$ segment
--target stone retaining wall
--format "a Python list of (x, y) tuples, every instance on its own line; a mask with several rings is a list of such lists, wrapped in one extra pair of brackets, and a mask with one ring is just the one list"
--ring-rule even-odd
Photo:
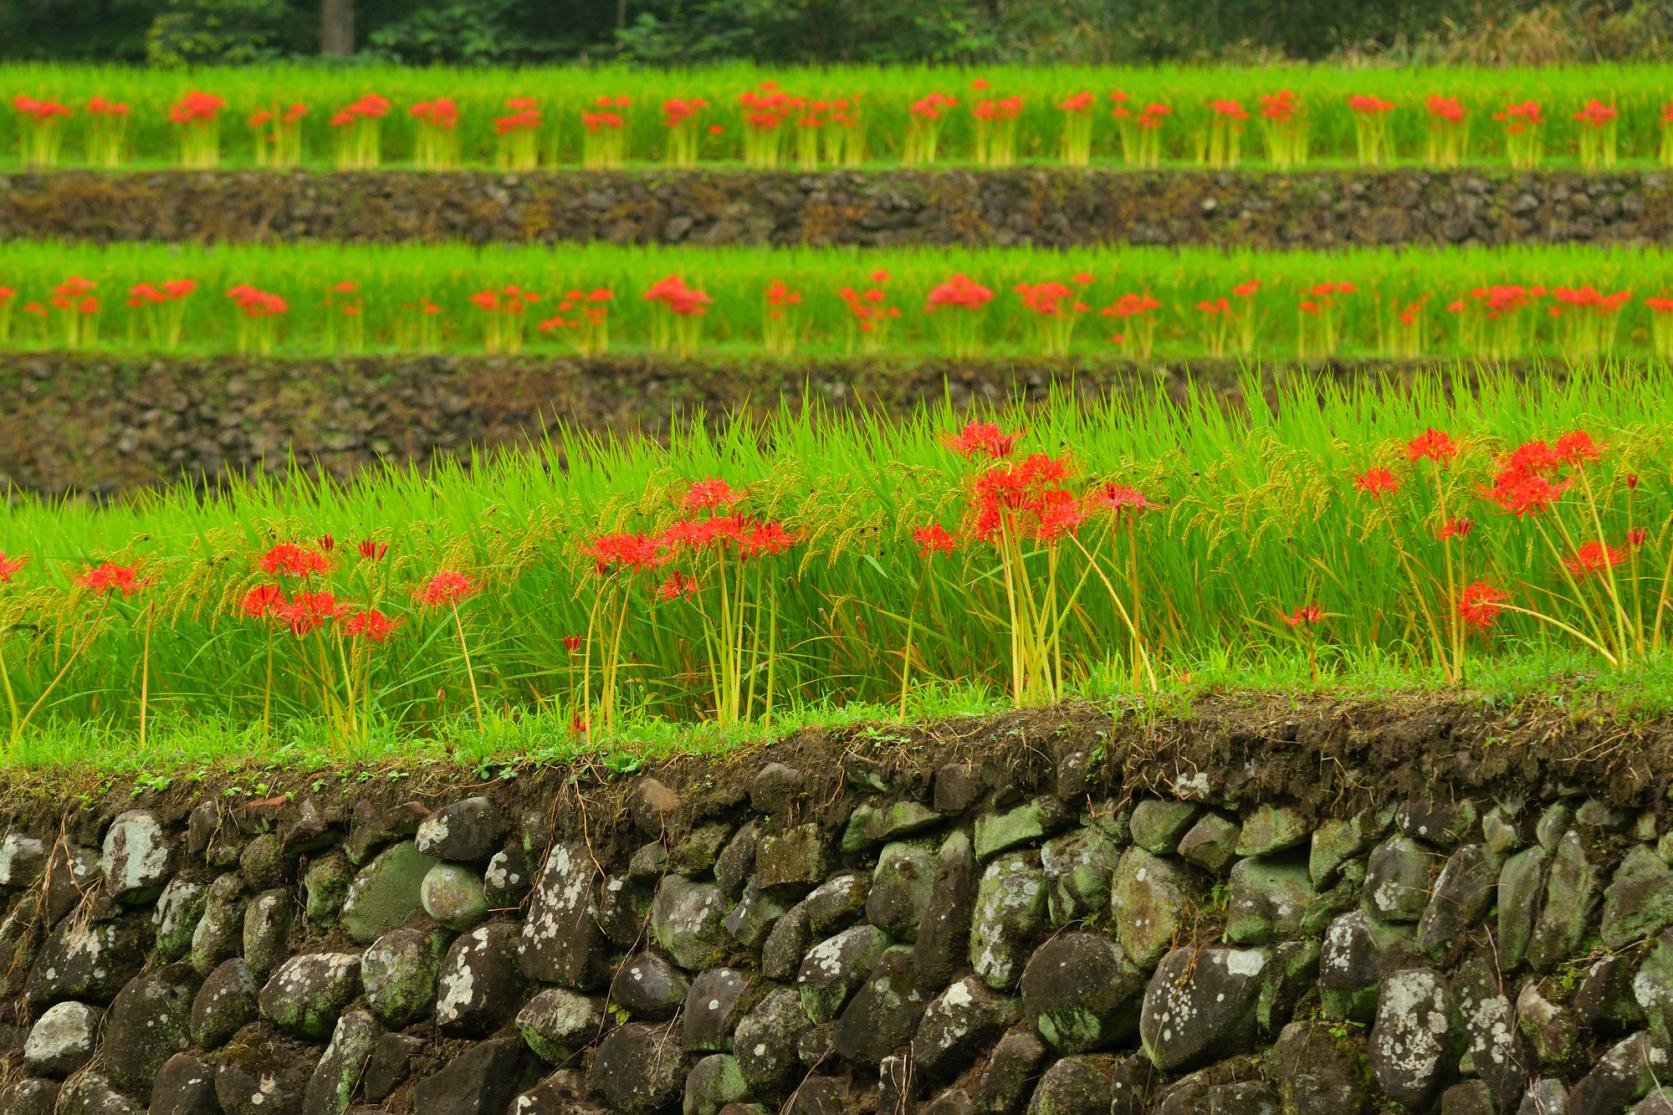
[(1673, 240), (1673, 178), (1660, 171), (1582, 175), (1568, 170), (1526, 174), (1434, 170), (1262, 172), (1072, 170), (1029, 168), (999, 171), (948, 170), (803, 173), (739, 171), (502, 174), (487, 172), (57, 172), (0, 174), (0, 239), (396, 242), (432, 240), (676, 244), (1068, 246), (1114, 242), (1167, 245), (1208, 244), (1242, 248), (1322, 248), (1354, 245), (1603, 242), (1646, 244)]
[[(762, 418), (807, 402), (837, 412), (856, 406), (897, 413), (919, 405), (1045, 401), (1053, 392), (1182, 391), (1187, 379), (1239, 399), (1237, 361), (1202, 359), (1148, 364), (1004, 359), (962, 361), (877, 359), (675, 361), (638, 355), (600, 358), (382, 357), (296, 361), (215, 357), (149, 358), (70, 353), (0, 355), (0, 490), (103, 495), (182, 480), (210, 484), (229, 473), (282, 472), (295, 460), (343, 480), (379, 460), (469, 459), (472, 449), (527, 445), (562, 423), (602, 433), (667, 435), (670, 422), (740, 413)], [(1385, 362), (1311, 366), (1314, 372), (1346, 378), (1407, 377), (1421, 366)], [(1268, 377), (1295, 370), (1295, 365), (1273, 364)]]
[[(1205, 728), (1241, 762), (1190, 767), (1157, 741), (1200, 729), (1045, 713), (923, 734), (886, 728), (797, 741), (733, 761), (695, 759), (602, 785), (584, 771), (532, 771), (470, 791), (331, 790), (334, 779), (294, 775), (295, 795), (143, 794), (107, 810), (18, 808), (0, 844), (3, 1115), (214, 1115), (638, 1113), (933, 1113), (1323, 1115), (1380, 1111), (1605, 1115), (1673, 1112), (1668, 1056), (1673, 1005), (1673, 837), (1663, 816), (1665, 729), (1654, 751), (1599, 756), (1592, 740), (1630, 748), (1631, 728), (1529, 729), (1520, 718), (1427, 707), (1390, 721), (1340, 706)], [(1416, 797), (1398, 789), (1428, 768), (1456, 771)]]

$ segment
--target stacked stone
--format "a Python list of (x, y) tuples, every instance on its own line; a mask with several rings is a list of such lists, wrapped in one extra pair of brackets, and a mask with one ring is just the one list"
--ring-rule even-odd
[(479, 795), (430, 810), (310, 801), (228, 810), (208, 801), (181, 818), (143, 809), (0, 838), (0, 997), (25, 1024), (0, 1031), (22, 1068), (0, 1095), (0, 1115), (534, 1114), (547, 1112), (826, 1113), (849, 1111), (1055, 1115), (1437, 1112), (1447, 1115), (1670, 1115), (1673, 983), (1673, 841), (1654, 817), (1579, 794), (1544, 801), (1407, 801), (1335, 817), (1215, 795), (1213, 778), (1180, 779), (1172, 797), (1101, 797), (1084, 754), (1069, 754), (1050, 788), (1019, 788), (998, 772), (955, 763), (918, 782), (852, 759), (839, 782), (770, 762), (753, 777), (746, 800), (699, 803), (646, 776), (627, 795), (626, 832), (601, 845)]

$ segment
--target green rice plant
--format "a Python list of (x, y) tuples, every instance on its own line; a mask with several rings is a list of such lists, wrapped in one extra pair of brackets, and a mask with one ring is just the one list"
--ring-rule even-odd
[(1253, 409), (1230, 409), (1209, 389), (962, 412), (946, 404), (900, 418), (786, 409), (764, 428), (743, 420), (677, 428), (666, 443), (599, 438), (560, 428), (534, 452), (487, 455), (457, 466), (386, 468), (353, 483), (254, 477), (211, 499), (182, 488), (104, 506), (14, 498), (0, 516), (0, 661), (14, 751), (82, 722), (132, 740), (144, 724), (319, 722), (343, 748), (463, 722), (486, 734), (509, 717), (546, 716), (583, 736), (651, 718), (739, 723), (855, 701), (898, 706), (924, 689), (974, 687), (1032, 704), (1099, 685), (1137, 693), (1181, 686), (1204, 663), (1330, 679), (1353, 663), (1377, 662), (1442, 685), (1476, 679), (1523, 657), (1581, 653), (1612, 670), (1665, 662), (1673, 627), (1673, 372), (1596, 363), (1519, 379), (1467, 366), (1379, 385), (1249, 374), (1241, 390)]
[[(47, 161), (59, 165), (134, 165), (290, 165), (265, 158), (295, 105), (306, 110), (289, 121), (305, 164), (333, 166), (341, 136), (355, 135), (353, 162), (366, 158), (371, 127), (332, 122), (371, 94), (391, 103), (377, 129), (377, 163), (435, 168), (494, 165), (505, 134), (496, 122), (535, 109), (522, 126), (543, 165), (582, 165), (601, 135), (610, 134), (606, 164), (728, 162), (815, 165), (993, 163), (995, 136), (999, 161), (1125, 162), (1136, 166), (1189, 163), (1218, 127), (1229, 146), (1237, 130), (1216, 103), (1256, 115), (1263, 99), (1287, 90), (1305, 124), (1307, 165), (1351, 165), (1365, 157), (1363, 121), (1353, 99), (1387, 101), (1386, 134), (1378, 128), (1377, 166), (1422, 161), (1504, 164), (1503, 136), (1491, 119), (1512, 104), (1538, 104), (1545, 163), (1577, 166), (1591, 123), (1577, 118), (1593, 100), (1616, 110), (1615, 132), (1623, 165), (1644, 166), (1663, 156), (1672, 83), (1667, 65), (1608, 65), (1537, 69), (1414, 68), (1381, 70), (1298, 65), (1279, 68), (914, 67), (765, 70), (742, 65), (664, 72), (612, 67), (466, 69), (377, 67), (202, 68), (190, 73), (83, 65), (19, 64), (0, 67), (0, 89), (8, 100), (57, 103), (70, 112), (49, 125), (63, 141)], [(0, 149), (18, 152), (35, 118), (17, 110), (0, 112)], [(93, 99), (127, 106), (119, 139), (108, 136), (112, 120), (89, 110)], [(225, 102), (211, 115), (185, 100), (194, 91)], [(1216, 165), (1254, 165), (1249, 152), (1227, 150)], [(620, 116), (621, 127), (599, 125), (602, 112)], [(1436, 102), (1450, 102), (1457, 114), (1434, 115)], [(1299, 149), (1284, 144), (1277, 157), (1292, 159)], [(1140, 137), (1155, 146), (1136, 151)]]
[[(1660, 250), (1559, 246), (1278, 253), (1158, 248), (1012, 249), (829, 249), (465, 246), (80, 245), (25, 243), (0, 246), (0, 342), (11, 349), (86, 348), (203, 353), (238, 351), (295, 357), (346, 352), (691, 352), (831, 355), (861, 350), (913, 355), (1258, 356), (1361, 356), (1591, 359), (1654, 352), (1672, 303), (1673, 255)], [(779, 289), (801, 298), (777, 319), (762, 312)], [(162, 304), (153, 294), (191, 289)], [(1070, 284), (1073, 297), (1042, 296)], [(966, 306), (959, 292), (986, 294)]]

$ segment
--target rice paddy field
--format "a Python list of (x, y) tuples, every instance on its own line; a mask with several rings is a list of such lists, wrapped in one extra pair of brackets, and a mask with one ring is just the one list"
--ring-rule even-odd
[[(1066, 373), (1096, 361), (1232, 360), (1247, 368), (1236, 402), (1206, 386), (1096, 398), (1068, 390), (1028, 407), (1002, 372), (983, 407), (781, 408), (766, 422), (725, 415), (616, 437), (561, 415), (517, 450), (483, 445), (464, 458), (372, 461), (348, 481), (252, 474), (95, 500), (12, 491), (0, 514), (0, 693), (8, 754), (19, 763), (152, 763), (158, 754), (564, 754), (726, 746), (814, 721), (1042, 705), (1073, 697), (1148, 707), (1207, 688), (1496, 694), (1594, 691), (1657, 710), (1667, 703), (1673, 618), (1673, 256), (1653, 237), (1629, 244), (1265, 251), (1107, 244), (1078, 250), (476, 244), (0, 243), (0, 350), (16, 359), (73, 351), (161, 361), (233, 355), (291, 369), (301, 383), (338, 356), (396, 369), (438, 353), (567, 360), (622, 355), (776, 365), (789, 383), (808, 360), (906, 369), (925, 361), (1059, 360)], [(1518, 70), (921, 68), (782, 71), (211, 69), (191, 72), (11, 65), (0, 69), (0, 172), (303, 167), (321, 174), (476, 166), (555, 177), (623, 167), (673, 174), (707, 164), (804, 171), (1048, 163), (1277, 174), (1302, 165), (1372, 176), (1410, 166), (1469, 166), (1530, 181), (1551, 166), (1650, 182), (1673, 160), (1673, 69), (1656, 66)], [(0, 374), (23, 414), (50, 385)], [(1367, 361), (1400, 364), (1403, 378), (1354, 376)]]

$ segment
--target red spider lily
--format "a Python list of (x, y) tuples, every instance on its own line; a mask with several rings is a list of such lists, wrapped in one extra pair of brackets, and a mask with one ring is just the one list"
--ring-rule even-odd
[(735, 491), (723, 478), (708, 478), (692, 482), (682, 500), (682, 506), (687, 511), (717, 508), (734, 504), (743, 498), (741, 493)]
[(1514, 132), (1538, 125), (1544, 122), (1541, 107), (1538, 102), (1531, 100), (1525, 102), (1508, 104), (1502, 111), (1494, 114), (1494, 120), (1508, 124), (1506, 129)]
[(387, 555), (389, 548), (388, 543), (378, 541), (370, 539), (366, 539), (359, 542), (357, 549), (360, 556), (363, 560), (378, 561), (382, 559)]
[(1228, 99), (1215, 99), (1208, 103), (1209, 109), (1218, 116), (1239, 120), (1247, 120), (1250, 116), (1240, 101)]
[(375, 643), (382, 643), (392, 636), (401, 623), (393, 619), (376, 609), (366, 609), (349, 614), (343, 625), (344, 633), (352, 638), (364, 638)]
[(679, 275), (670, 275), (652, 285), (643, 296), (644, 300), (664, 303), (675, 315), (688, 316), (701, 316), (707, 313), (707, 306), (713, 304), (713, 298), (701, 290), (688, 286)]
[(1609, 546), (1601, 541), (1593, 540), (1582, 544), (1577, 550), (1574, 556), (1563, 559), (1563, 563), (1570, 573), (1577, 578), (1592, 574), (1601, 573), (1626, 561), (1628, 556), (1626, 552)]
[(14, 106), (20, 114), (32, 118), (38, 125), (57, 118), (66, 118), (72, 115), (72, 110), (58, 102), (50, 100), (39, 100), (23, 95), (19, 95), (14, 98)]
[(301, 637), (321, 627), (327, 622), (339, 616), (344, 610), (333, 593), (326, 591), (313, 592), (303, 591), (296, 594), (295, 598), (276, 610), (276, 615), (294, 635)]
[(1454, 125), (1462, 122), (1468, 113), (1458, 98), (1430, 95), (1425, 101), (1427, 111), (1436, 125)]
[(744, 532), (738, 543), (740, 556), (745, 559), (766, 555), (776, 555), (785, 553), (799, 541), (795, 535), (786, 530), (780, 521), (769, 521), (757, 525)]
[(1357, 94), (1349, 96), (1347, 103), (1350, 110), (1358, 114), (1375, 116), (1390, 112), (1396, 107), (1394, 103), (1371, 95)]
[(1509, 594), (1496, 588), (1486, 581), (1477, 581), (1465, 586), (1461, 593), (1457, 608), (1458, 615), (1473, 629), (1484, 632), (1493, 626), (1502, 610), (1502, 602), (1509, 599)]
[(1090, 110), (1094, 101), (1093, 94), (1089, 91), (1081, 91), (1067, 97), (1057, 105), (1060, 110), (1071, 113), (1082, 113)]
[(616, 569), (638, 570), (652, 568), (668, 560), (668, 547), (662, 538), (640, 533), (619, 533), (599, 536), (583, 546), (583, 552), (595, 560), (597, 572), (602, 576)]
[(676, 570), (671, 576), (656, 588), (656, 597), (663, 600), (674, 600), (683, 596), (695, 594), (698, 590), (698, 585), (695, 579)]
[(1382, 467), (1372, 467), (1355, 477), (1355, 489), (1365, 493), (1379, 500), (1384, 493), (1393, 494), (1399, 490), (1399, 481), (1391, 471)]
[(199, 90), (191, 90), (170, 109), (169, 120), (176, 124), (206, 123), (215, 119), (226, 103), (221, 97)]
[[(538, 109), (529, 108), (505, 116), (495, 117), (493, 123), (496, 134), (502, 136), (521, 131), (536, 131), (542, 126), (542, 115)], [(623, 122), (620, 117), (612, 113), (606, 114), (582, 113), (583, 124), (595, 132), (599, 127), (608, 126), (621, 127)]]
[(912, 532), (912, 539), (918, 547), (918, 556), (924, 558), (931, 558), (937, 553), (952, 554), (957, 546), (952, 535), (937, 522), (924, 527), (915, 528)]
[(1593, 98), (1587, 101), (1583, 108), (1573, 114), (1573, 119), (1589, 128), (1600, 129), (1605, 127), (1617, 118), (1619, 112), (1613, 107)]
[(909, 112), (913, 116), (932, 120), (938, 118), (945, 109), (957, 107), (958, 99), (939, 92), (932, 92), (926, 96), (915, 101), (909, 107)]
[(428, 606), (454, 606), (482, 590), (467, 574), (458, 571), (444, 570), (437, 573), (417, 595), (420, 602)]
[(567, 652), (572, 654), (578, 652), (584, 644), (584, 637), (577, 635), (567, 635), (562, 637), (562, 642)]
[(1445, 521), (1437, 534), (1437, 538), (1442, 541), (1457, 537), (1461, 538), (1469, 536), (1473, 530), (1474, 521), (1468, 518), (1452, 518)]
[(1411, 439), (1407, 445), (1407, 459), (1414, 462), (1424, 459), (1428, 459), (1443, 467), (1449, 465), (1459, 452), (1458, 447), (1447, 433), (1429, 427), (1425, 432)]
[(696, 115), (709, 104), (706, 99), (698, 97), (684, 99), (680, 98), (671, 98), (665, 101), (662, 107), (664, 122), (668, 127), (673, 128)]
[(1639, 486), (1640, 478), (1635, 474), (1628, 474), (1625, 478), (1625, 485), (1630, 490), (1634, 490)]
[(6, 551), (0, 550), (0, 584), (8, 583), (21, 568), (26, 564), (28, 559), (26, 556), (13, 559), (9, 559)]
[(1648, 536), (1646, 528), (1640, 527), (1636, 527), (1628, 529), (1627, 536), (1627, 541), (1629, 546), (1633, 548), (1637, 548), (1641, 547), (1646, 543)]
[(306, 577), (317, 574), (321, 575), (331, 572), (333, 565), (327, 554), (300, 546), (291, 542), (285, 541), (276, 544), (261, 557), (259, 564), (261, 569), (272, 576), (283, 576)]
[(1575, 430), (1560, 437), (1556, 442), (1555, 453), (1563, 461), (1572, 466), (1577, 467), (1600, 458), (1602, 449), (1585, 430)]
[(1496, 479), (1494, 486), (1484, 495), (1507, 513), (1520, 517), (1539, 513), (1552, 506), (1571, 485), (1567, 480), (1554, 482), (1544, 476), (1504, 469)]
[[(1273, 94), (1260, 95), (1261, 113), (1263, 118), (1283, 123), (1287, 123), (1295, 117), (1300, 107), (1297, 95), (1292, 91), (1285, 89)], [(1237, 118), (1246, 118), (1246, 114), (1242, 117), (1238, 117), (1236, 111), (1226, 111), (1222, 114)], [(1216, 102), (1230, 105), (1238, 102)], [(1217, 107), (1210, 105), (1217, 112), (1223, 112)], [(1240, 104), (1237, 111), (1241, 111)]]
[(244, 615), (253, 618), (264, 618), (281, 615), (288, 602), (282, 590), (277, 585), (265, 584), (251, 589), (244, 596), (241, 603), (241, 610)]
[(1009, 535), (1032, 536), (1043, 541), (1053, 541), (1065, 533), (1073, 533), (1084, 519), (1085, 512), (1077, 498), (1059, 483), (1069, 475), (1069, 462), (1042, 454), (1032, 454), (1018, 462), (1006, 462), (990, 468), (976, 478), (974, 486), (975, 519), (972, 534), (983, 541), (994, 541), (1002, 530)]
[(410, 116), (432, 126), (449, 130), (453, 129), (457, 122), (458, 112), (455, 102), (449, 98), (439, 98), (435, 100), (415, 103), (408, 109)]
[(76, 579), (77, 584), (92, 591), (96, 595), (103, 596), (112, 589), (118, 589), (124, 597), (132, 596), (149, 582), (137, 580), (135, 567), (128, 567), (105, 561), (89, 569)]
[(994, 292), (962, 273), (955, 273), (946, 280), (932, 288), (927, 298), (926, 311), (932, 313), (939, 308), (954, 307), (975, 311), (993, 300)]
[(1118, 514), (1128, 509), (1138, 513), (1159, 509), (1160, 505), (1151, 501), (1135, 488), (1118, 484), (1110, 483), (1098, 489), (1086, 498), (1089, 509), (1114, 511)]
[(1010, 456), (1022, 432), (1004, 433), (996, 423), (972, 422), (967, 424), (956, 434), (942, 435), (943, 443), (966, 458), (970, 458), (979, 454), (996, 459)]
[(1316, 604), (1297, 606), (1289, 615), (1279, 611), (1279, 616), (1288, 627), (1295, 628), (1304, 626), (1311, 627), (1322, 622), (1323, 616), (1321, 605)]

